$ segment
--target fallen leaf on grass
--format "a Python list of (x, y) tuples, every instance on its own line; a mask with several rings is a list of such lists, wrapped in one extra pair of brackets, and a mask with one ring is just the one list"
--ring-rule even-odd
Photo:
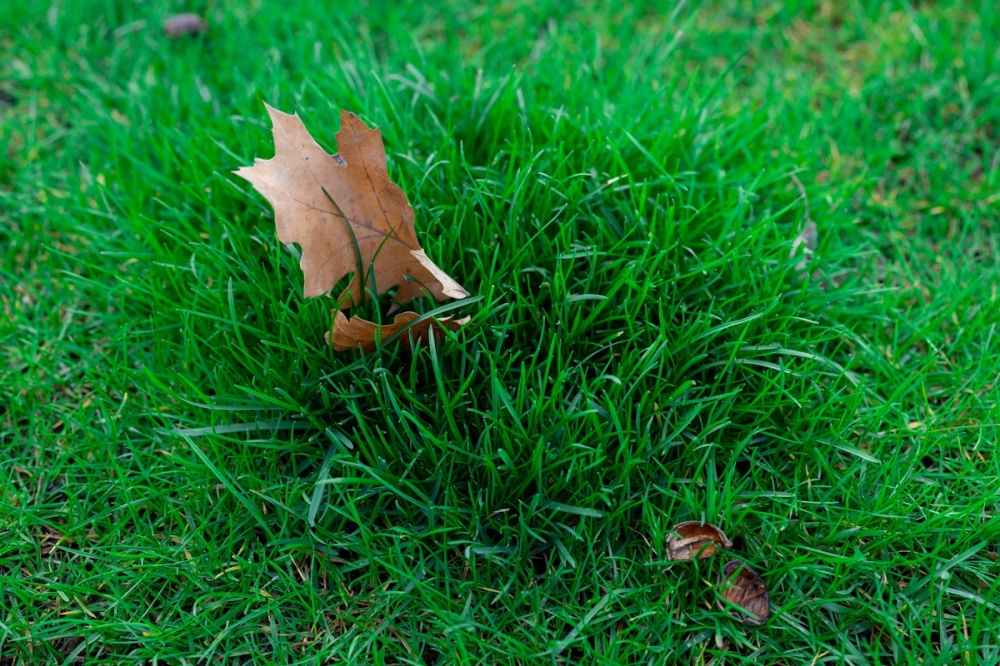
[[(748, 565), (740, 560), (733, 560), (725, 564), (719, 584), (723, 586), (722, 597), (718, 604), (720, 610), (725, 610), (744, 624), (751, 626), (762, 626), (767, 620), (770, 614), (768, 590), (761, 576)], [(737, 606), (740, 610), (732, 607)]]
[(207, 23), (201, 16), (191, 13), (185, 13), (169, 17), (164, 23), (163, 28), (167, 37), (172, 38), (176, 38), (187, 35), (198, 34), (204, 33), (208, 27)]
[(326, 334), (326, 341), (337, 351), (347, 351), (359, 348), (369, 353), (376, 349), (376, 340), (385, 341), (394, 334), (406, 328), (398, 337), (405, 347), (411, 347), (411, 341), (426, 340), (435, 326), (456, 331), (469, 321), (469, 317), (454, 320), (450, 317), (438, 318), (429, 317), (420, 321), (415, 321), (421, 316), (416, 313), (408, 311), (396, 315), (391, 324), (381, 326), (356, 316), (348, 318), (341, 312), (336, 313), (332, 331)]
[(342, 110), (340, 131), (335, 135), (339, 152), (331, 156), (310, 135), (297, 115), (290, 115), (265, 105), (273, 124), (275, 155), (271, 160), (255, 160), (254, 166), (241, 168), (234, 173), (249, 181), (273, 205), (278, 238), (283, 243), (299, 243), (306, 298), (328, 294), (341, 279), (353, 272), (353, 279), (337, 299), (342, 309), (362, 302), (372, 291), (370, 281), (374, 280), (377, 295), (398, 286), (394, 302), (401, 305), (426, 292), (438, 299), (468, 297), (468, 292), (429, 259), (417, 241), (414, 223), (414, 212), (402, 190), (389, 180), (380, 129), (370, 129), (357, 115)]
[(676, 525), (672, 529), (666, 544), (668, 557), (672, 560), (692, 560), (696, 558), (701, 559), (711, 557), (717, 549), (731, 548), (733, 544), (719, 528), (713, 525), (696, 521), (687, 521)]
[(712, 556), (717, 548), (732, 548), (733, 544), (718, 527), (696, 520), (676, 524), (667, 538), (667, 556), (672, 560), (692, 560), (696, 558), (701, 559)]

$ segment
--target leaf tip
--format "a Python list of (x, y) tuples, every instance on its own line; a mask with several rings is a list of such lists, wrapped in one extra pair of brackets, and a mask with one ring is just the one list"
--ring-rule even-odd
[(457, 283), (453, 283), (452, 285), (448, 285), (443, 291), (444, 294), (449, 297), (455, 299), (461, 299), (470, 296), (470, 292), (466, 290)]
[(283, 118), (298, 118), (297, 111), (290, 114), (273, 107), (265, 101), (262, 100), (266, 110), (272, 122), (272, 126), (277, 125)]

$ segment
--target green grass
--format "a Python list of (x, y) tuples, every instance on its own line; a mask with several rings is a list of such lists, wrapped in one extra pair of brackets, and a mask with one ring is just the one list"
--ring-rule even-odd
[[(168, 41), (158, 26), (181, 3), (70, 1), (5, 5), (0, 26), (0, 663), (542, 663), (983, 664), (1000, 662), (1000, 520), (997, 516), (1000, 323), (1000, 15), (989, 2), (872, 0), (705, 1), (662, 13), (660, 3), (499, 2), (487, 9), (454, 0), (429, 8), (373, 0), (355, 9), (305, 1), (194, 3), (212, 24), (205, 37)], [(382, 128), (392, 177), (408, 193), (427, 254), (481, 300), (460, 306), (471, 326), (411, 355), (390, 344), (376, 355), (336, 354), (324, 346), (332, 300), (303, 300), (296, 254), (276, 242), (270, 207), (231, 171), (273, 151), (263, 101), (300, 114), (317, 139), (332, 151), (341, 107)], [(715, 608), (723, 559), (668, 563), (663, 546), (671, 525), (691, 518), (720, 524), (771, 588), (772, 618), (762, 629), (746, 629)], [(809, 218), (818, 226), (819, 246), (803, 279), (789, 250)]]

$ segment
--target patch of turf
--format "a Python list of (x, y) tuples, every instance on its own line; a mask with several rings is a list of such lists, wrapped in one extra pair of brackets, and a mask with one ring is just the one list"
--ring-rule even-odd
[[(807, 0), (682, 3), (666, 14), (659, 3), (448, 2), (429, 7), (371, 2), (337, 15), (313, 2), (200, 4), (211, 26), (205, 36), (170, 41), (159, 26), (179, 4), (75, 2), (16, 4), (0, 17), (0, 444), (0, 658), (11, 662), (170, 663), (991, 663), (998, 660), (998, 369), (998, 55), (1000, 17), (987, 3)], [(382, 128), (392, 177), (408, 193), (427, 254), (481, 299), (462, 307), (471, 327), (410, 356), (391, 345), (375, 356), (336, 354), (323, 345), (332, 301), (302, 299), (296, 254), (276, 243), (270, 207), (230, 172), (273, 150), (261, 100), (302, 115), (309, 130), (331, 151), (340, 107)], [(723, 559), (671, 564), (663, 551), (671, 525), (702, 518), (722, 526), (770, 588), (773, 616), (764, 628), (748, 631), (715, 608)], [(791, 246), (809, 219), (817, 224), (819, 245), (804, 274)]]

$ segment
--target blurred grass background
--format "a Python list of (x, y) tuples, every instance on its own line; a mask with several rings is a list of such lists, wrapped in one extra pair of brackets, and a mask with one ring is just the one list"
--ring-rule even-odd
[[(589, 663), (976, 664), (998, 662), (998, 277), (1000, 16), (987, 2), (801, 1), (394, 3), (87, 1), (8, 3), (0, 15), (0, 592), (0, 661), (7, 663)], [(410, 356), (391, 346), (372, 356), (335, 354), (322, 344), (332, 302), (303, 299), (296, 256), (276, 243), (270, 207), (230, 171), (273, 152), (263, 101), (301, 115), (313, 135), (332, 151), (341, 107), (382, 128), (391, 172), (416, 209), (418, 236), (430, 256), (481, 300), (461, 309), (474, 319), (468, 329)], [(716, 609), (723, 557), (690, 564), (666, 562), (663, 543), (673, 523), (700, 518), (720, 525), (771, 587), (772, 619), (750, 631)], [(171, 40), (161, 30), (168, 15), (197, 11), (210, 23), (207, 34)], [(811, 219), (819, 241), (804, 276), (794, 241)]]

